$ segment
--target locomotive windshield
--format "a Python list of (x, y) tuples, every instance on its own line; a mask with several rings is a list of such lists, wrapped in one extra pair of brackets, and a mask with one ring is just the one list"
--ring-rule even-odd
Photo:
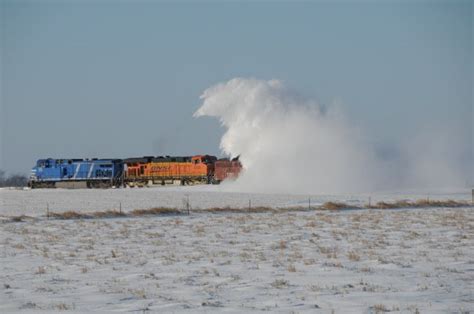
[(37, 161), (37, 167), (44, 167), (45, 165), (45, 160), (43, 159), (41, 159)]
[(203, 162), (206, 163), (212, 163), (217, 160), (217, 158), (213, 156), (206, 155), (205, 157), (204, 155)]

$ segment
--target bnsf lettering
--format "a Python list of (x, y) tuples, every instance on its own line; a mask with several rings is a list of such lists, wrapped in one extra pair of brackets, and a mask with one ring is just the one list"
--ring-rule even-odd
[(152, 172), (157, 172), (170, 171), (170, 166), (152, 166), (151, 169)]

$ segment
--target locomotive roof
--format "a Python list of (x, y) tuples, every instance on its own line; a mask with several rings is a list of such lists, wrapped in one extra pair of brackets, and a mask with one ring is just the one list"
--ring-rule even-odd
[(160, 156), (154, 157), (150, 156), (146, 156), (144, 157), (137, 157), (124, 159), (125, 164), (126, 163), (138, 163), (159, 162), (187, 162), (191, 161), (191, 157), (187, 156)]
[(84, 162), (88, 161), (101, 162), (121, 162), (122, 160), (123, 159), (111, 158), (85, 158), (81, 159), (75, 158), (46, 158), (44, 159), (38, 159), (38, 161), (53, 161), (70, 162), (68, 161), (77, 162)]

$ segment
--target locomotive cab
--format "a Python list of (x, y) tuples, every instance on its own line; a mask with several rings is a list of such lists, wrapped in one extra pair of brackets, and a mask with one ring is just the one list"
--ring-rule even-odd
[(204, 163), (204, 159), (203, 156), (194, 156), (193, 158), (192, 156), (191, 162), (194, 164), (199, 164)]

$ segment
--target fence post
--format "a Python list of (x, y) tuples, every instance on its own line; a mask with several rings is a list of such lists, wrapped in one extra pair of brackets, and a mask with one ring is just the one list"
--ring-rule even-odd
[(121, 215), (122, 211), (122, 205), (120, 201), (119, 206), (119, 212)]
[(189, 195), (187, 195), (187, 200), (186, 204), (187, 210), (187, 214), (190, 215), (190, 208), (189, 199)]
[(474, 187), (472, 190), (472, 204), (474, 204)]
[(309, 197), (308, 200), (308, 210), (311, 210), (311, 201)]
[(249, 213), (251, 210), (251, 201), (249, 198)]
[(47, 203), (46, 214), (47, 214), (46, 217), (47, 215), (47, 220), (49, 220), (49, 203)]

